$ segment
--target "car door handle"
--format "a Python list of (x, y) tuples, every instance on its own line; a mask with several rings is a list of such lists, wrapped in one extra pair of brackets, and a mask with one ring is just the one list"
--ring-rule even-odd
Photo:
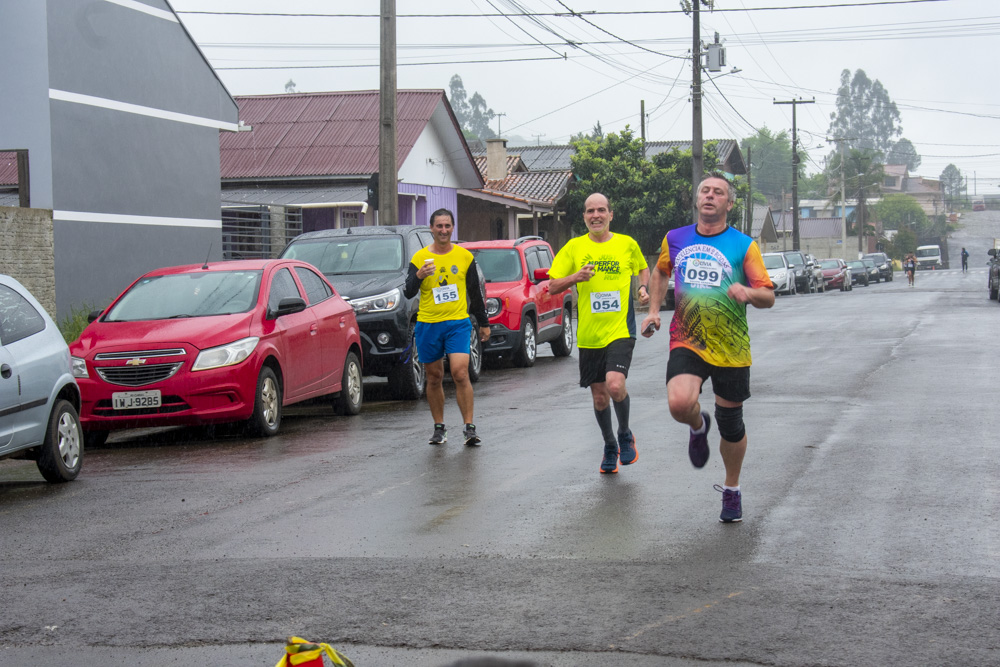
[(9, 379), (12, 374), (12, 369), (8, 364), (0, 365), (0, 376), (5, 379)]
[(315, 323), (310, 326), (310, 334), (315, 336), (318, 332), (318, 328), (316, 324)]
[(346, 316), (341, 316), (340, 319), (340, 328), (344, 328), (346, 325)]

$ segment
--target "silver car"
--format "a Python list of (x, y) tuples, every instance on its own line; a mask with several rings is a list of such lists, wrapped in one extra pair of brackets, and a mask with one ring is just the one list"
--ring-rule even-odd
[(796, 280), (796, 276), (785, 254), (781, 253), (763, 253), (764, 264), (772, 283), (773, 282), (775, 294), (782, 294), (793, 295), (797, 293)]
[(21, 458), (34, 460), (43, 477), (50, 482), (65, 482), (75, 479), (81, 469), (83, 457), (82, 432), (78, 416), (80, 393), (73, 377), (68, 347), (56, 325), (45, 310), (23, 285), (9, 276), (0, 275), (0, 458)]

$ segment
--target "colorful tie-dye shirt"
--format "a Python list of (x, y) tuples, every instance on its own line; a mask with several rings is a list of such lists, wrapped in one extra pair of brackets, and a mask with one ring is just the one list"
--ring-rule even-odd
[(714, 236), (705, 236), (698, 233), (696, 224), (668, 231), (663, 241), (657, 266), (665, 275), (673, 274), (675, 282), (675, 311), (670, 327), (670, 348), (684, 347), (693, 351), (711, 365), (726, 367), (743, 367), (751, 365), (750, 339), (746, 316), (746, 305), (733, 300), (727, 293), (729, 286), (740, 282), (753, 288), (764, 287), (773, 288), (758, 246), (754, 240), (730, 226)]

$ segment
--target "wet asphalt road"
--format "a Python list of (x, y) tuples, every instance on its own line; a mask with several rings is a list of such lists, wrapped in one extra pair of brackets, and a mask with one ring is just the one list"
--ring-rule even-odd
[(324, 404), (291, 409), (277, 438), (248, 440), (194, 428), (117, 436), (101, 449), (88, 451), (81, 477), (70, 485), (46, 485), (31, 462), (0, 461), (0, 664), (274, 665), (289, 633), (331, 643), (360, 665), (446, 665), (468, 656), (497, 656), (545, 665), (1000, 665), (1000, 576), (997, 354), (1000, 305), (986, 298), (986, 250), (1000, 233), (1000, 212), (973, 213), (949, 242), (954, 267), (963, 244), (972, 254), (969, 271), (920, 272), (914, 289), (902, 278), (849, 292), (779, 297), (773, 310), (751, 313), (754, 394), (744, 410), (750, 441), (742, 479), (745, 521), (735, 525), (718, 524), (723, 467), (716, 447), (705, 470), (694, 470), (686, 459), (686, 429), (670, 421), (665, 398), (666, 331), (638, 342), (629, 383), (640, 461), (609, 477), (597, 474), (601, 448), (588, 392), (576, 386), (577, 358), (555, 359), (545, 348), (533, 369), (488, 369), (476, 387), (477, 421), (485, 445), (469, 450), (460, 443), (459, 415), (449, 387), (447, 411), (451, 442), (437, 449), (425, 444), (432, 428), (425, 402), (388, 402), (383, 388), (370, 384), (362, 415), (338, 419)]

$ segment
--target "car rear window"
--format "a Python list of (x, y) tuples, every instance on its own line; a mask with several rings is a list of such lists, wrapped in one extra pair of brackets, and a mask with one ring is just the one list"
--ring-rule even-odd
[(780, 256), (770, 255), (765, 255), (763, 256), (765, 268), (770, 269), (779, 269), (785, 267), (785, 263)]
[(0, 343), (8, 345), (40, 332), (45, 329), (45, 320), (27, 300), (11, 288), (0, 284)]
[(477, 263), (481, 268), (488, 282), (510, 282), (519, 281), (522, 276), (522, 267), (518, 251), (511, 249), (478, 249), (471, 251), (475, 257)]
[(146, 277), (139, 280), (120, 298), (102, 321), (108, 322), (156, 320), (223, 315), (247, 312), (256, 304), (262, 272), (258, 270), (240, 270), (236, 271), (214, 271)]
[(291, 244), (282, 254), (283, 258), (296, 259), (313, 265), (327, 276), (381, 272), (402, 271), (404, 261), (402, 236), (391, 235), (374, 237), (351, 237), (347, 236), (314, 240), (305, 240)]

